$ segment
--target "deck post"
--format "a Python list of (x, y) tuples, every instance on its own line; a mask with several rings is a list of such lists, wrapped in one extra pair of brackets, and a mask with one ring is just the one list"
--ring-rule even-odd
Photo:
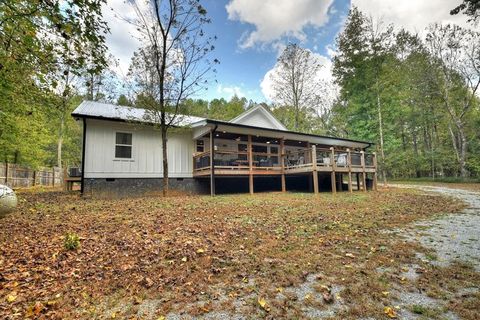
[(331, 153), (330, 157), (331, 173), (331, 182), (332, 192), (335, 193), (336, 193), (336, 183), (335, 166), (336, 168), (335, 160), (334, 147), (330, 147)]
[(318, 194), (319, 190), (318, 183), (317, 164), (317, 160), (316, 147), (317, 146), (313, 145), (311, 147), (311, 153), (312, 169), (313, 181), (313, 185), (314, 193), (317, 194)]
[(353, 192), (352, 183), (352, 175), (351, 158), (351, 153), (350, 149), (347, 149), (348, 157), (347, 156), (348, 172), (348, 189), (351, 194)]
[(214, 159), (215, 155), (214, 150), (214, 133), (215, 129), (212, 129), (210, 132), (210, 180), (210, 186), (211, 196), (215, 196), (215, 180), (214, 163)]
[(286, 187), (285, 168), (285, 153), (284, 138), (281, 138), (280, 143), (280, 152), (281, 170), (281, 186), (282, 192), (286, 192)]
[(357, 190), (358, 191), (360, 191), (360, 184), (359, 173), (356, 173)]
[(373, 188), (376, 192), (377, 190), (377, 158), (376, 154), (374, 151), (373, 156), (373, 164), (375, 172), (373, 174)]
[(362, 149), (362, 151), (360, 151), (361, 155), (362, 175), (362, 179), (363, 191), (366, 192), (367, 190), (366, 181), (366, 177), (365, 160), (365, 153)]
[(248, 152), (249, 172), (249, 190), (250, 194), (253, 194), (254, 192), (253, 170), (253, 161), (252, 142), (252, 136), (250, 135), (248, 135), (248, 143), (247, 148)]

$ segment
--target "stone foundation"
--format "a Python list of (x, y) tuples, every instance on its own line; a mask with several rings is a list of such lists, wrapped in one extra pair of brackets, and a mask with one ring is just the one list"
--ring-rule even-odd
[[(88, 197), (103, 198), (117, 198), (148, 195), (162, 194), (162, 189), (163, 178), (85, 178), (84, 183), (84, 195)], [(170, 191), (183, 192), (189, 194), (210, 194), (209, 180), (205, 179), (181, 178), (170, 178), (169, 181)]]

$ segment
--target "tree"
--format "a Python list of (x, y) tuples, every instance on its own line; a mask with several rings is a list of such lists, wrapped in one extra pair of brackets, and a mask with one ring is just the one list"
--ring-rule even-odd
[(135, 0), (132, 4), (137, 16), (135, 23), (142, 36), (143, 46), (134, 56), (129, 73), (134, 77), (135, 87), (140, 89), (145, 98), (142, 106), (146, 109), (150, 119), (158, 126), (161, 132), (162, 145), (163, 177), (163, 194), (167, 193), (169, 185), (168, 180), (168, 165), (167, 148), (168, 130), (177, 123), (180, 109), (187, 98), (193, 95), (203, 88), (207, 79), (208, 72), (212, 70), (212, 64), (219, 62), (215, 59), (211, 61), (207, 59), (210, 52), (214, 49), (213, 42), (216, 38), (206, 37), (203, 27), (211, 21), (206, 16), (207, 12), (201, 5), (199, 0), (172, 0), (166, 1), (154, 0), (146, 3)]
[(289, 44), (284, 50), (278, 59), (276, 67), (270, 77), (273, 84), (274, 96), (273, 100), (278, 104), (291, 107), (293, 110), (294, 117), (293, 130), (302, 130), (301, 115), (309, 112), (315, 109), (322, 85), (322, 81), (318, 77), (320, 69), (322, 65), (318, 59), (310, 50), (299, 47), (297, 44)]
[(451, 118), (452, 124), (456, 130), (455, 133), (451, 125), (449, 128), (452, 138), (452, 142), (459, 164), (461, 177), (465, 178), (468, 174), (466, 166), (468, 141), (465, 130), (466, 117), (477, 101), (480, 83), (480, 33), (468, 30), (455, 25), (446, 25), (434, 24), (429, 29), (426, 40), (429, 51), (435, 57), (439, 72), (438, 79), (443, 105)]
[[(105, 65), (104, 52), (106, 51), (105, 38), (108, 28), (101, 16), (101, 11), (104, 0), (31, 1), (19, 0), (6, 0), (0, 2), (0, 97), (9, 103), (2, 103), (2, 112), (4, 116), (0, 121), (0, 144), (4, 144), (4, 139), (9, 139), (9, 147), (3, 150), (5, 159), (13, 157), (6, 152), (14, 152), (14, 158), (37, 166), (48, 158), (45, 154), (45, 148), (49, 143), (46, 138), (31, 144), (29, 148), (22, 148), (27, 139), (21, 135), (27, 127), (23, 124), (28, 123), (31, 128), (45, 125), (52, 115), (59, 116), (60, 123), (55, 124), (55, 128), (59, 128), (59, 146), (61, 146), (64, 132), (65, 114), (55, 112), (60, 105), (65, 109), (66, 103), (59, 102), (71, 95), (71, 76), (86, 69), (93, 74), (102, 70)], [(61, 166), (61, 147), (58, 148), (59, 162)], [(17, 133), (6, 138), (7, 131)], [(32, 150), (39, 150), (34, 157)], [(55, 110), (50, 110), (53, 103)], [(44, 132), (50, 129), (45, 128)]]
[[(341, 87), (340, 98), (344, 102), (337, 105), (337, 110), (341, 110), (342, 106), (351, 105), (357, 107), (358, 116), (357, 121), (361, 120), (365, 127), (356, 130), (369, 131), (373, 129), (379, 134), (375, 137), (379, 142), (380, 158), (379, 164), (384, 183), (386, 183), (386, 170), (385, 135), (384, 120), (386, 107), (383, 99), (387, 97), (386, 93), (391, 85), (390, 81), (383, 81), (383, 75), (385, 68), (385, 64), (391, 57), (393, 26), (384, 27), (381, 22), (376, 22), (364, 16), (357, 8), (353, 6), (344, 29), (337, 39), (338, 53), (335, 57), (333, 71), (337, 84)], [(376, 117), (376, 129), (371, 126), (375, 123), (370, 121), (371, 117)], [(352, 125), (352, 121), (348, 121), (348, 125)], [(352, 127), (344, 131), (352, 131)]]
[(455, 15), (461, 13), (470, 16), (469, 22), (470, 21), (476, 23), (477, 21), (480, 17), (480, 1), (476, 0), (463, 0), (463, 2), (459, 5), (450, 11), (450, 15)]

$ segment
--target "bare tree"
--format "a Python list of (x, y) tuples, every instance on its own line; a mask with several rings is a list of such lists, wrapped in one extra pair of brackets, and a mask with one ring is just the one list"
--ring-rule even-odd
[[(169, 188), (168, 177), (167, 136), (169, 128), (177, 124), (178, 120), (179, 109), (185, 99), (193, 95), (203, 88), (207, 80), (207, 75), (212, 68), (212, 63), (218, 63), (218, 59), (211, 61), (206, 58), (214, 48), (212, 43), (216, 38), (206, 36), (203, 27), (211, 21), (206, 16), (206, 11), (201, 5), (199, 0), (149, 0), (145, 1), (138, 0), (132, 2), (137, 18), (134, 23), (141, 35), (143, 46), (137, 54), (137, 58), (144, 59), (139, 68), (135, 67), (130, 70), (130, 74), (136, 73), (136, 79), (148, 97), (142, 106), (147, 110), (150, 120), (158, 126), (161, 132), (162, 145), (163, 177), (163, 193), (166, 194)], [(145, 73), (140, 74), (134, 70)]]
[(274, 102), (278, 104), (288, 106), (293, 108), (294, 116), (294, 130), (300, 130), (301, 114), (314, 110), (316, 107), (320, 92), (324, 91), (322, 87), (323, 82), (319, 78), (319, 72), (322, 65), (319, 60), (310, 50), (299, 47), (297, 44), (289, 44), (284, 50), (278, 59), (276, 67), (270, 77), (273, 84), (274, 97), (273, 98)]
[(439, 24), (434, 24), (429, 29), (426, 40), (429, 51), (435, 57), (440, 71), (439, 82), (443, 104), (450, 117), (452, 124), (449, 128), (453, 145), (459, 164), (461, 177), (466, 177), (468, 173), (466, 165), (466, 158), (468, 143), (465, 131), (465, 124), (467, 115), (474, 105), (479, 91), (480, 81), (480, 33), (465, 29), (458, 26), (449, 24), (443, 26)]

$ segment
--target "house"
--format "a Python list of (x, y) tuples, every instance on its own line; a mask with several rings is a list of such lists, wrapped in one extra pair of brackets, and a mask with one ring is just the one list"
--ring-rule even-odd
[[(367, 142), (290, 131), (265, 108), (257, 105), (228, 122), (190, 116), (179, 116), (175, 118), (175, 127), (169, 131), (168, 144), (169, 183), (172, 189), (179, 189), (193, 193), (250, 192), (269, 190), (287, 191), (292, 190), (311, 191), (317, 193), (322, 190), (331, 191), (376, 188), (376, 155), (367, 151), (372, 144)], [(83, 122), (82, 175), (82, 193), (94, 195), (111, 194), (115, 195), (153, 193), (162, 190), (162, 161), (161, 136), (148, 110), (89, 101), (84, 101), (73, 111), (72, 116)]]

